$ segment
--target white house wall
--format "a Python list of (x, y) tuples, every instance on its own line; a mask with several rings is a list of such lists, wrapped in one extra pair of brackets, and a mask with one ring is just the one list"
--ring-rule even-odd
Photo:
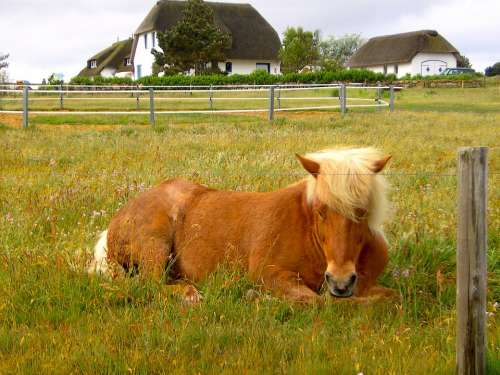
[[(152, 32), (144, 34), (140, 34), (138, 37), (136, 49), (134, 59), (134, 74), (136, 79), (146, 76), (152, 75), (153, 72), (152, 69), (154, 61), (154, 57), (151, 52), (152, 47)], [(148, 46), (146, 50), (144, 40), (144, 35), (147, 35)], [(161, 50), (157, 47), (158, 43), (157, 37), (155, 37), (155, 43), (156, 49)]]
[[(255, 71), (258, 63), (270, 64), (270, 74), (280, 74), (280, 61), (264, 60), (248, 60), (230, 59), (226, 60), (232, 63), (232, 74), (249, 74)], [(219, 65), (219, 69), (224, 72), (226, 68), (226, 62), (220, 62)]]
[[(152, 75), (153, 71), (152, 69), (154, 61), (154, 57), (151, 52), (152, 46), (152, 33), (147, 33), (148, 45), (147, 49), (145, 48), (144, 37), (145, 34), (139, 34), (134, 59), (134, 75), (137, 80), (139, 77), (139, 70), (141, 77)], [(249, 74), (255, 71), (258, 63), (270, 63), (270, 74), (280, 74), (280, 61), (264, 60), (252, 60), (228, 59), (227, 61), (232, 62), (232, 74)], [(226, 62), (221, 62), (219, 65), (219, 69), (224, 72), (226, 68)], [(157, 33), (156, 36), (155, 45), (157, 50), (162, 51), (158, 46)]]
[(103, 77), (107, 78), (114, 77), (116, 72), (116, 69), (112, 68), (105, 68), (101, 71), (100, 75)]
[[(440, 74), (439, 67), (450, 68), (455, 68), (457, 65), (456, 57), (452, 53), (442, 54), (418, 53), (410, 63), (402, 63), (398, 64), (398, 70), (397, 77), (401, 78), (408, 74), (412, 75), (412, 76), (420, 74), (424, 76), (429, 75)], [(384, 68), (381, 64), (380, 66), (367, 67), (366, 69), (370, 70), (376, 73), (384, 73)], [(387, 64), (387, 74), (395, 74), (395, 64)], [(427, 72), (422, 68), (423, 64), (428, 63), (434, 69), (429, 72)]]
[(428, 73), (422, 70), (422, 63), (429, 61), (442, 61), (445, 68), (457, 68), (457, 60), (455, 56), (451, 53), (441, 54), (419, 53), (413, 58), (412, 63), (412, 75), (422, 74), (423, 75), (438, 74), (441, 72), (437, 71)]

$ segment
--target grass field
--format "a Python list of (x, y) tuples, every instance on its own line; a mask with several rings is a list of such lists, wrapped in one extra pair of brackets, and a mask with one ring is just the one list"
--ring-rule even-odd
[[(278, 115), (273, 125), (263, 115), (159, 116), (155, 128), (147, 127), (147, 116), (32, 116), (29, 130), (20, 130), (20, 117), (0, 115), (0, 373), (38, 374), (43, 373), (223, 373), (448, 374), (454, 373), (455, 345), (456, 150), (459, 146), (479, 145), (490, 146), (488, 290), (488, 373), (500, 373), (500, 308), (493, 306), (500, 298), (500, 87), (494, 86), (483, 89), (408, 90), (398, 95), (397, 111), (357, 110), (342, 118), (337, 112), (291, 113)], [(391, 260), (381, 282), (400, 291), (402, 299), (366, 305), (355, 305), (328, 298), (324, 307), (301, 307), (276, 299), (236, 271), (223, 269), (198, 286), (205, 298), (201, 304), (188, 308), (164, 286), (132, 278), (112, 280), (89, 277), (82, 270), (99, 231), (105, 228), (113, 214), (126, 201), (148, 187), (169, 177), (178, 176), (224, 189), (266, 191), (286, 186), (304, 175), (293, 155), (337, 145), (377, 146), (394, 156), (387, 171), (392, 186), (393, 218), (386, 228), (391, 247)], [(259, 292), (256, 300), (246, 298), (250, 290)]]

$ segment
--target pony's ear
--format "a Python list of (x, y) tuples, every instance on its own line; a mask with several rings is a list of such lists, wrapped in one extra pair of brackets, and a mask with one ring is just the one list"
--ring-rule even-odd
[(387, 156), (375, 162), (372, 168), (372, 170), (374, 173), (378, 173), (382, 171), (385, 167), (388, 162), (392, 157), (391, 155), (387, 155)]
[(315, 177), (319, 174), (320, 168), (320, 164), (315, 161), (306, 158), (298, 154), (296, 154), (297, 159), (298, 159), (306, 171), (310, 173), (311, 175)]

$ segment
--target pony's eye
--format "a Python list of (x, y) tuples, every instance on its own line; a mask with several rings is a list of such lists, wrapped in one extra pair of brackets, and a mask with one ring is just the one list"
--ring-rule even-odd
[(368, 214), (368, 211), (364, 209), (358, 208), (355, 213), (358, 220), (362, 220), (367, 218)]
[(327, 219), (326, 218), (326, 210), (324, 208), (320, 208), (316, 210), (317, 213), (319, 217), (323, 220)]

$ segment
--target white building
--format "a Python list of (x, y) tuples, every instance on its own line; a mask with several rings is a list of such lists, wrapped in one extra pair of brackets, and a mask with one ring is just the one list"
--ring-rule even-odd
[(133, 77), (133, 66), (131, 56), (131, 52), (133, 43), (133, 39), (131, 37), (130, 39), (119, 41), (115, 43), (93, 56), (87, 61), (87, 65), (79, 74), (79, 76), (83, 76), (92, 77), (96, 76), (109, 77)]
[[(280, 74), (280, 66), (279, 51), (281, 47), (281, 42), (277, 33), (269, 23), (249, 4), (206, 2), (213, 9), (216, 24), (223, 30), (230, 34), (232, 41), (230, 49), (225, 52), (226, 60), (219, 62), (219, 69), (228, 74), (249, 74), (259, 68), (273, 74)], [(136, 79), (153, 74), (154, 57), (150, 50), (154, 49), (161, 51), (158, 45), (158, 32), (164, 32), (176, 25), (182, 18), (186, 2), (173, 0), (159, 0), (142, 22), (136, 31), (128, 54), (130, 67), (126, 72)], [(115, 65), (116, 61), (103, 58), (114, 45), (88, 60), (87, 66), (79, 75), (92, 75), (111, 76), (123, 74)]]
[[(220, 70), (229, 74), (248, 74), (258, 69), (263, 69), (273, 74), (280, 74), (280, 68), (279, 51), (281, 47), (281, 42), (277, 33), (269, 23), (249, 4), (205, 2), (214, 10), (215, 21), (221, 29), (229, 33), (232, 38), (232, 46), (226, 53), (227, 60), (219, 63)], [(151, 75), (154, 61), (154, 57), (151, 52), (153, 48), (161, 50), (158, 46), (157, 33), (172, 28), (181, 19), (186, 1), (162, 0), (157, 2), (135, 32), (133, 51), (134, 74), (136, 79), (144, 76)]]
[(458, 50), (436, 31), (430, 30), (422, 30), (413, 32), (383, 36), (372, 38), (366, 43), (351, 57), (347, 63), (348, 68), (365, 68), (379, 73), (390, 74), (394, 74), (399, 78), (409, 74), (413, 76), (419, 74), (423, 76), (439, 74), (447, 68), (453, 68), (457, 67), (457, 58), (459, 54)]

